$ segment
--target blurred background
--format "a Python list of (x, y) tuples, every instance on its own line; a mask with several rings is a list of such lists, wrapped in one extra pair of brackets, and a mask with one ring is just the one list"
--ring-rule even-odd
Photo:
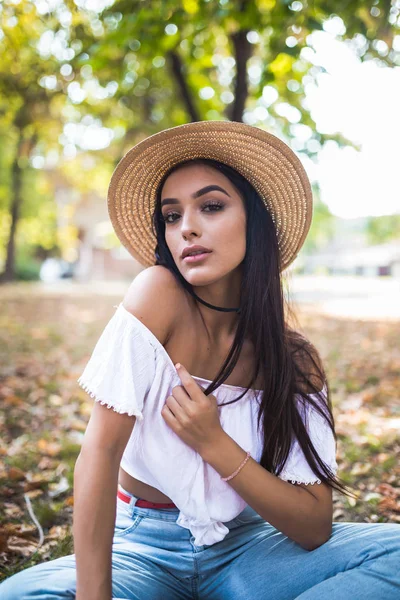
[(288, 143), (301, 159), (314, 188), (314, 212), (310, 232), (300, 254), (284, 275), (285, 288), (298, 314), (300, 326), (321, 353), (331, 387), (338, 442), (339, 475), (359, 493), (359, 502), (335, 496), (334, 520), (400, 521), (399, 427), (400, 339), (400, 0), (309, 1), (241, 0), (120, 0), (3, 0), (0, 4), (0, 330), (1, 349), (0, 396), (1, 405), (0, 478), (1, 483), (0, 558), (4, 576), (34, 563), (71, 551), (71, 530), (73, 469), (92, 404), (76, 382), (111, 312), (141, 267), (120, 244), (107, 217), (106, 194), (113, 169), (128, 149), (144, 138), (163, 129), (192, 121), (228, 119), (263, 127)]

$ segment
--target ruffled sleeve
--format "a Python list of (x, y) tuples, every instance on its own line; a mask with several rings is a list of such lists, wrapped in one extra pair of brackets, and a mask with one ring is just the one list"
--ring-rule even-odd
[(138, 321), (131, 317), (121, 303), (103, 331), (82, 374), (77, 381), (82, 388), (96, 401), (119, 413), (124, 413), (135, 416), (139, 420), (143, 420), (142, 410), (147, 395), (154, 379), (156, 364), (154, 348), (145, 334), (146, 330), (144, 326), (140, 326)]
[[(333, 434), (328, 424), (323, 416), (310, 404), (305, 407), (300, 401), (298, 407), (304, 423), (312, 443), (321, 459), (327, 466), (331, 470), (333, 475), (337, 475), (338, 465), (336, 461), (336, 442)], [(321, 481), (311, 468), (308, 463), (300, 446), (296, 437), (293, 441), (290, 453), (282, 471), (279, 475), (281, 479), (299, 484), (308, 484), (321, 483)], [(319, 399), (318, 395), (314, 394), (312, 396), (317, 403)], [(326, 384), (322, 391), (325, 397), (327, 391)], [(327, 413), (326, 404), (324, 409)]]

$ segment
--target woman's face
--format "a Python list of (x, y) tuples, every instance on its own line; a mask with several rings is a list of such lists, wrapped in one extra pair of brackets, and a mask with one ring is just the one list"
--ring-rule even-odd
[[(242, 198), (228, 178), (218, 171), (207, 165), (187, 165), (170, 174), (164, 184), (161, 195), (161, 210), (165, 225), (165, 235), (167, 244), (178, 268), (187, 281), (194, 286), (214, 283), (230, 273), (241, 264), (245, 256), (246, 246), (246, 214)], [(182, 259), (182, 253), (185, 248), (194, 245), (201, 245), (211, 251), (201, 260), (194, 262)]]

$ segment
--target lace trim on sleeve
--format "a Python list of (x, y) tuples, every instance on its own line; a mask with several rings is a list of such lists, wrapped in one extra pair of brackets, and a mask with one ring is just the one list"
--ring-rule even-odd
[(312, 481), (299, 480), (296, 475), (291, 475), (287, 473), (285, 473), (285, 480), (289, 481), (293, 484), (302, 484), (309, 485), (320, 484), (323, 482), (318, 478), (316, 478)]
[(143, 415), (141, 411), (137, 408), (128, 408), (125, 404), (121, 404), (110, 402), (105, 399), (101, 398), (91, 389), (90, 384), (84, 382), (82, 375), (77, 381), (82, 389), (97, 402), (102, 405), (106, 405), (108, 408), (112, 408), (116, 412), (130, 416), (135, 416), (139, 420), (143, 420)]
[(135, 416), (139, 420), (143, 420), (142, 411), (145, 399), (154, 380), (156, 366), (155, 351), (139, 322), (134, 319), (129, 319), (127, 313), (120, 304), (104, 329), (82, 374), (76, 382), (96, 401), (112, 409), (116, 412)]
[[(324, 463), (334, 476), (337, 472), (338, 466), (336, 459), (336, 442), (333, 434), (328, 424), (323, 416), (310, 404), (305, 407), (299, 404), (299, 409), (308, 433), (313, 444), (319, 456)], [(284, 480), (299, 484), (320, 484), (321, 480), (315, 472), (310, 467), (299, 444), (297, 439), (294, 439), (291, 448), (290, 453), (279, 477)], [(318, 401), (319, 399), (317, 395), (313, 393), (313, 397)], [(321, 392), (326, 392), (326, 384)]]

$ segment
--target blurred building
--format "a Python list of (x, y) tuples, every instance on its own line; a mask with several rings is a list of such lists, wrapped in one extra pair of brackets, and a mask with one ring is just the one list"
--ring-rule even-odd
[(327, 246), (323, 251), (307, 256), (303, 257), (301, 272), (310, 274), (320, 272), (327, 274), (338, 274), (358, 275), (371, 277), (376, 276), (391, 276), (400, 278), (400, 240), (393, 241), (378, 245), (368, 246), (362, 246), (349, 240), (341, 241), (336, 240)]
[(86, 281), (91, 279), (96, 280), (131, 280), (144, 268), (128, 252), (119, 242), (115, 234), (110, 221), (105, 200), (94, 194), (88, 194), (81, 197), (74, 214), (74, 224), (78, 227), (79, 237), (78, 259), (74, 275), (76, 279)]

